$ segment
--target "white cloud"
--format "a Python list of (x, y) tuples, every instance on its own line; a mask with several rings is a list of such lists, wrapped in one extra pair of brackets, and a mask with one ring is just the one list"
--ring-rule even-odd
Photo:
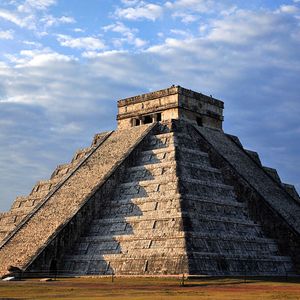
[(178, 11), (180, 12), (174, 12), (172, 15), (172, 17), (176, 18), (180, 18), (181, 20), (181, 22), (186, 23), (190, 23), (194, 22), (198, 20), (199, 16), (187, 13), (182, 12)]
[(163, 15), (163, 8), (160, 6), (156, 4), (150, 3), (146, 3), (142, 2), (137, 5), (137, 6), (133, 7), (123, 8), (119, 8), (115, 11), (115, 15), (119, 18), (122, 18), (130, 20), (136, 20), (147, 19), (153, 21), (154, 21)]
[(62, 16), (58, 17), (47, 14), (49, 7), (56, 4), (57, 0), (26, 0), (23, 4), (19, 4), (19, 1), (13, 1), (13, 5), (17, 8), (9, 10), (0, 9), (0, 18), (4, 19), (9, 22), (13, 23), (21, 28), (26, 28), (26, 29), (34, 31), (36, 35), (41, 37), (48, 35), (47, 28), (52, 26), (56, 26), (62, 24), (70, 24), (76, 22), (74, 18), (70, 16)]
[(165, 2), (165, 7), (169, 9), (178, 10), (187, 10), (196, 12), (201, 13), (208, 13), (215, 9), (215, 8), (219, 7), (219, 5), (216, 1), (208, 0), (178, 0), (173, 2), (169, 1)]
[(57, 26), (61, 24), (71, 24), (76, 22), (74, 18), (73, 17), (65, 16), (59, 17), (55, 17), (51, 15), (46, 15), (45, 17), (41, 18), (41, 22), (45, 24), (46, 27)]
[(42, 67), (42, 66), (51, 64), (52, 62), (59, 63), (64, 62), (68, 62), (73, 60), (71, 57), (64, 55), (56, 53), (44, 53), (35, 56), (25, 65), (29, 66), (33, 66), (38, 67), (36, 66)]
[(238, 8), (237, 6), (234, 6), (227, 8), (221, 11), (220, 14), (224, 16), (228, 16), (235, 13), (238, 9)]
[(82, 57), (88, 58), (91, 59), (103, 57), (108, 57), (114, 54), (124, 54), (129, 52), (122, 50), (110, 50), (108, 51), (99, 52), (95, 51), (86, 51), (82, 53)]
[(116, 22), (118, 23), (108, 25), (101, 28), (106, 32), (109, 31), (115, 32), (120, 34), (124, 37), (122, 38), (117, 38), (113, 39), (113, 42), (116, 47), (120, 47), (125, 43), (127, 43), (139, 48), (145, 46), (148, 42), (138, 37), (136, 37), (136, 32), (137, 34), (138, 30), (134, 28), (133, 29), (128, 27), (121, 22)]
[(65, 124), (62, 126), (54, 126), (49, 129), (57, 134), (72, 135), (77, 134), (82, 131), (82, 129), (79, 125), (74, 122), (70, 122), (70, 123)]
[(12, 30), (8, 30), (6, 31), (0, 31), (0, 39), (11, 40), (14, 38), (14, 32)]
[(188, 24), (196, 21), (202, 17), (202, 15), (210, 14), (216, 12), (226, 14), (226, 8), (229, 12), (229, 8), (224, 3), (211, 0), (178, 0), (174, 1), (167, 1), (164, 6), (169, 10), (173, 18), (178, 18), (184, 23)]
[(142, 47), (146, 45), (147, 43), (148, 42), (144, 40), (139, 38), (135, 38), (133, 41), (134, 45), (139, 48), (140, 47)]
[(65, 24), (71, 24), (76, 22), (74, 18), (72, 17), (67, 16), (63, 16), (59, 18), (58, 17), (58, 21)]
[(187, 37), (191, 37), (191, 35), (188, 31), (177, 29), (171, 29), (170, 32), (177, 36), (181, 36), (186, 38)]
[[(58, 61), (62, 62), (75, 61), (76, 59), (71, 56), (67, 56), (53, 51), (49, 48), (41, 48), (41, 44), (33, 45), (34, 46), (39, 48), (21, 50), (19, 54), (15, 55), (9, 54), (4, 55), (10, 62), (14, 64), (16, 68), (25, 68), (29, 66), (36, 66), (40, 67), (54, 61), (58, 62)], [(22, 100), (24, 95), (16, 97), (7, 97), (2, 101), (9, 102), (14, 102), (25, 103)], [(32, 102), (29, 98), (26, 102)], [(32, 43), (28, 44), (32, 45)]]
[(41, 48), (42, 46), (42, 44), (38, 42), (34, 41), (28, 41), (26, 40), (22, 42), (25, 43), (23, 44), (34, 47), (37, 49), (37, 48)]
[(212, 21), (210, 25), (212, 29), (208, 36), (208, 40), (238, 44), (245, 44), (249, 43), (249, 40), (252, 39), (264, 38), (268, 35), (273, 33), (274, 27), (279, 34), (282, 30), (286, 31), (286, 28), (283, 28), (280, 19), (276, 14), (271, 13), (260, 13), (256, 12), (239, 10), (233, 15), (228, 16), (222, 19)]
[(299, 8), (297, 6), (291, 5), (281, 5), (279, 9), (279, 11), (285, 13), (289, 14), (293, 14), (299, 12)]
[(75, 27), (74, 32), (78, 32), (81, 33), (86, 32), (81, 28), (76, 28)]
[(68, 47), (71, 48), (79, 49), (92, 50), (90, 51), (104, 49), (105, 47), (104, 43), (100, 39), (93, 37), (86, 37), (74, 38), (70, 36), (60, 34), (59, 36), (58, 34), (58, 40), (62, 46)]
[(131, 6), (137, 4), (140, 0), (121, 0), (121, 3), (126, 4), (124, 5)]
[(25, 17), (22, 17), (16, 14), (6, 10), (0, 9), (0, 18), (1, 18), (14, 24), (22, 28), (34, 29), (36, 28), (34, 22), (34, 16), (30, 15)]
[(116, 32), (126, 36), (129, 37), (133, 37), (134, 33), (138, 32), (137, 31), (137, 29), (131, 29), (125, 25), (121, 22), (117, 22), (117, 23), (112, 24), (102, 27), (102, 28), (105, 32), (110, 31)]
[(24, 2), (25, 3), (18, 6), (18, 11), (28, 13), (33, 11), (34, 10), (46, 10), (48, 7), (53, 5), (56, 4), (56, 0), (27, 0)]

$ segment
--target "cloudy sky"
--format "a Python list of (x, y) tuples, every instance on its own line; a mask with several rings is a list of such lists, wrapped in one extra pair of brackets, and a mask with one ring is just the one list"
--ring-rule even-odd
[(7, 210), (16, 196), (28, 194), (37, 180), (47, 179), (58, 164), (68, 162), (77, 148), (89, 146), (94, 133), (115, 128), (116, 100), (125, 97), (168, 87), (174, 84), (215, 96), (225, 102), (225, 131), (238, 136), (246, 148), (258, 151), (264, 164), (277, 169), (283, 181), (294, 184), (300, 189), (300, 0), (253, 0), (249, 1), (181, 0), (160, 1), (118, 0), (0, 0), (0, 210)]

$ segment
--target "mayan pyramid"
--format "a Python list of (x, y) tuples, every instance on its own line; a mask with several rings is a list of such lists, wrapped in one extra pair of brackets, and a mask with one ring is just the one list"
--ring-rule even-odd
[(125, 275), (170, 274), (225, 275), (261, 275), (284, 276), (300, 273), (300, 199), (294, 187), (281, 182), (275, 169), (264, 167), (257, 153), (244, 149), (238, 138), (223, 132), (222, 127), (224, 102), (175, 85), (166, 89), (125, 99), (118, 101), (118, 130), (97, 134), (90, 147), (77, 152), (70, 163), (58, 166), (49, 180), (37, 182), (29, 196), (16, 198), (10, 211), (0, 214), (0, 276), (6, 275), (10, 266), (19, 267), (26, 274), (43, 274), (55, 271), (62, 275), (121, 274)]

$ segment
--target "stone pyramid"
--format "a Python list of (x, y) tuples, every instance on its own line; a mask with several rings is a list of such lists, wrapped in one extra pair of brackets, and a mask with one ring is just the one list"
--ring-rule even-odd
[(223, 113), (223, 102), (178, 86), (166, 89), (118, 101), (118, 130), (96, 135), (90, 147), (77, 152), (70, 164), (58, 166), (48, 181), (38, 182), (29, 196), (16, 198), (10, 211), (0, 214), (0, 276), (6, 275), (10, 266), (18, 267), (30, 276), (54, 272), (64, 275), (99, 275), (106, 274), (139, 275), (172, 274), (250, 276), (264, 275), (281, 276), (294, 275), (300, 272), (300, 199), (294, 187), (281, 182), (276, 170), (263, 167), (257, 153), (244, 149), (238, 138), (224, 133), (222, 129)]

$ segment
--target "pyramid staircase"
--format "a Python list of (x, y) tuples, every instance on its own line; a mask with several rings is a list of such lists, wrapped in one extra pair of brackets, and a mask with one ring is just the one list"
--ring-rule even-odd
[(160, 274), (172, 272), (177, 273), (187, 272), (186, 265), (187, 260), (181, 210), (180, 198), (176, 173), (175, 147), (176, 143), (173, 132), (161, 133), (161, 131), (168, 130), (168, 126), (163, 126), (158, 133), (150, 136), (144, 145), (139, 155), (131, 166), (127, 168), (121, 182), (117, 187), (113, 197), (105, 202), (99, 216), (92, 221), (90, 227), (76, 243), (73, 249), (63, 259), (63, 268), (66, 273), (82, 275), (91, 274), (139, 274), (143, 273)]
[(176, 122), (163, 125), (159, 125), (154, 133), (148, 136), (139, 154), (127, 168), (112, 197), (105, 200), (99, 213), (90, 223), (86, 230), (62, 259), (60, 266), (62, 273), (70, 275), (114, 274), (177, 274), (182, 273), (216, 275), (269, 275), (280, 276), (294, 273), (293, 264), (290, 257), (280, 255), (276, 240), (268, 238), (264, 235), (262, 227), (251, 219), (246, 204), (238, 199), (232, 186), (225, 184), (221, 171), (211, 165), (209, 154), (200, 150), (198, 141), (189, 131), (189, 126), (180, 126)]

